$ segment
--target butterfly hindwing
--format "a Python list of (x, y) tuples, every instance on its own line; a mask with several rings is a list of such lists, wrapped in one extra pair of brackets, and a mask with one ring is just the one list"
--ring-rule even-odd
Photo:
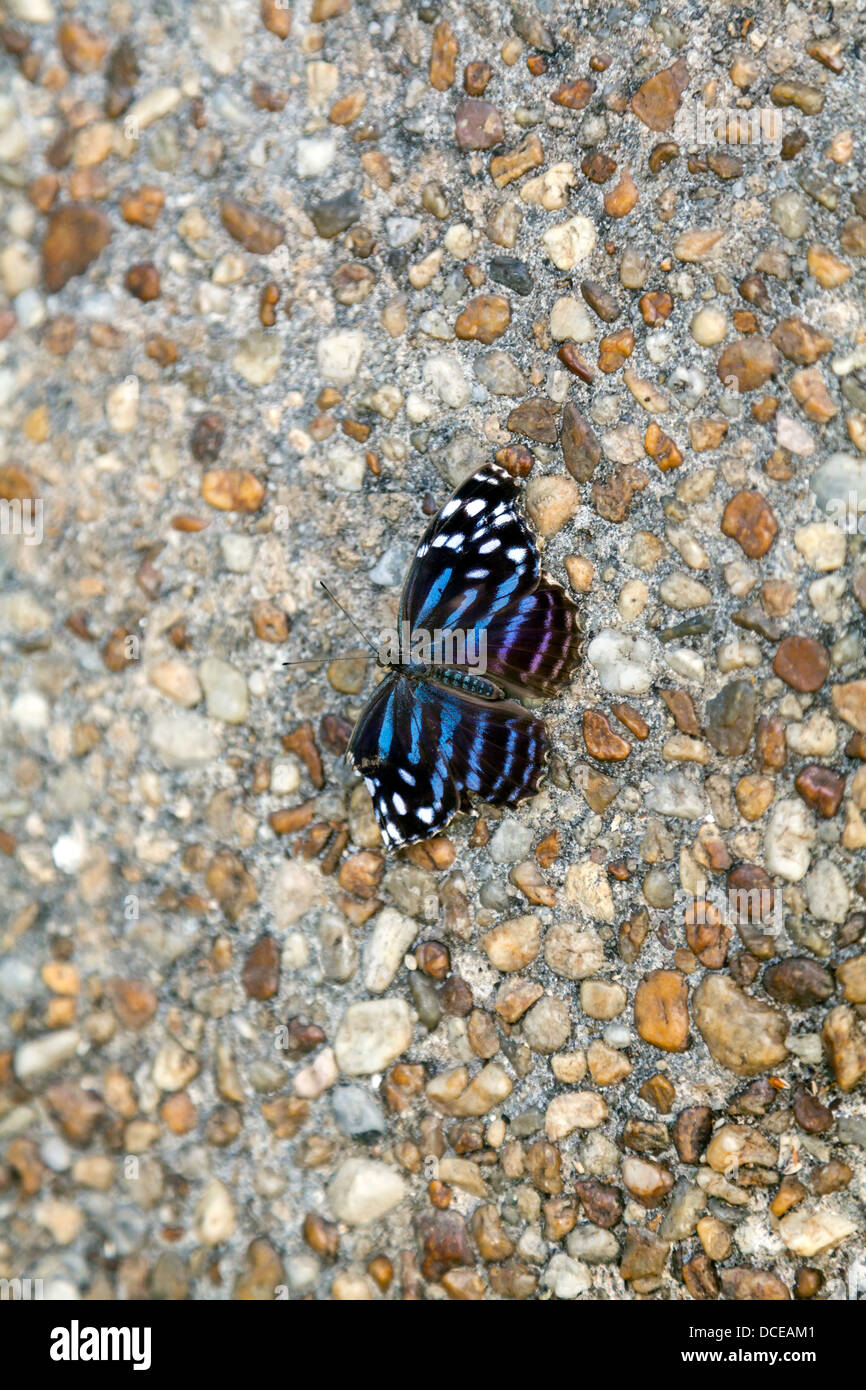
[(470, 792), (495, 805), (513, 805), (538, 791), (549, 750), (543, 723), (513, 701), (485, 701), (459, 693), (434, 681), (414, 681), (394, 673), (381, 683), (360, 719), (346, 752), (350, 761), (364, 777), (383, 838), (392, 847), (428, 837), (444, 827), (461, 805), (464, 793)]
[(531, 695), (551, 696), (567, 681), (578, 659), (582, 640), (577, 608), (560, 587), (542, 576), (537, 587), (517, 600), (502, 613), (495, 616), (486, 631), (486, 675)]

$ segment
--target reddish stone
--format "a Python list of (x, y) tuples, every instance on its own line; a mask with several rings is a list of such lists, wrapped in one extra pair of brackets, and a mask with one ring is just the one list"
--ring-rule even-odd
[(587, 750), (591, 756), (603, 761), (621, 761), (628, 757), (632, 747), (626, 741), (612, 730), (605, 715), (595, 710), (585, 710), (583, 716), (583, 735)]
[(551, 98), (554, 103), (571, 110), (580, 110), (586, 107), (595, 88), (594, 82), (590, 79), (578, 79), (563, 84), (553, 93)]
[(792, 635), (784, 639), (777, 649), (773, 664), (774, 673), (793, 689), (802, 693), (811, 693), (819, 690), (826, 680), (830, 669), (829, 656), (825, 647), (815, 639), (800, 635)]
[(721, 524), (722, 533), (735, 539), (749, 558), (760, 558), (769, 550), (778, 531), (778, 524), (770, 505), (760, 492), (745, 490), (734, 495), (729, 501), (725, 509)]
[(505, 131), (501, 115), (496, 107), (489, 102), (469, 98), (459, 103), (455, 115), (455, 134), (458, 146), (463, 150), (485, 150), (494, 147), (504, 139)]
[(815, 764), (809, 764), (800, 771), (795, 780), (795, 787), (801, 797), (823, 817), (829, 819), (837, 813), (844, 793), (845, 779), (828, 768)]
[(772, 343), (758, 335), (735, 341), (723, 350), (717, 365), (717, 376), (726, 387), (734, 386), (739, 393), (749, 392), (762, 386), (779, 371), (781, 363), (780, 355)]
[(98, 209), (86, 204), (72, 203), (58, 209), (51, 215), (41, 249), (44, 278), (47, 289), (53, 293), (62, 289), (69, 279), (84, 272), (106, 246), (112, 235), (111, 225), (106, 215)]
[(639, 88), (632, 98), (631, 103), (632, 110), (650, 130), (663, 131), (670, 129), (674, 122), (682, 94), (688, 85), (690, 73), (684, 58), (680, 58), (670, 67), (648, 78)]
[(248, 953), (242, 972), (242, 982), (247, 997), (263, 1000), (273, 997), (278, 992), (280, 973), (280, 953), (276, 938), (266, 934), (259, 938)]

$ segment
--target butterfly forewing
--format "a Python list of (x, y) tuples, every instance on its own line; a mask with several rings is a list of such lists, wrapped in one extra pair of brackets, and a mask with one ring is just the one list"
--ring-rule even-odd
[(401, 602), (401, 620), (408, 621), (413, 631), (457, 628), (476, 635), (473, 650), (478, 651), (477, 633), (485, 631), (487, 674), (517, 690), (540, 696), (550, 695), (568, 679), (579, 657), (580, 637), (577, 608), (563, 590), (543, 576), (534, 539), (518, 508), (519, 486), (498, 464), (490, 463), (466, 480), (431, 522), (416, 552)]
[(492, 617), (506, 609), (517, 596), (534, 588), (539, 576), (539, 559), (531, 533), (517, 508), (518, 487), (507, 472), (492, 462), (465, 480), (429, 525), (417, 549), (402, 595), (400, 617), (416, 629), (430, 630), (458, 627), (467, 631), (488, 627)]

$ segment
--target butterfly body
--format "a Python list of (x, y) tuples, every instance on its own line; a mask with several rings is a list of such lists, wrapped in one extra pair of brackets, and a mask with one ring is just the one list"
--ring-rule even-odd
[(365, 778), (383, 838), (391, 848), (428, 837), (440, 830), (472, 794), (495, 805), (511, 806), (538, 791), (550, 749), (543, 722), (508, 695), (512, 693), (543, 697), (558, 692), (579, 658), (580, 638), (577, 609), (562, 589), (543, 576), (534, 539), (517, 509), (518, 486), (504, 469), (489, 463), (464, 482), (432, 521), (418, 547), (401, 599), (399, 620), (412, 631), (469, 632), (476, 640), (473, 650), (484, 649), (485, 667), (408, 659), (393, 663), (360, 717), (347, 749), (347, 758)]

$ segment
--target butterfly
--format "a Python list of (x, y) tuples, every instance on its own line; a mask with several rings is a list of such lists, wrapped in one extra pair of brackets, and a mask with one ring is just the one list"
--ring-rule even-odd
[(392, 666), (360, 715), (345, 755), (364, 778), (383, 839), (390, 849), (429, 837), (441, 830), (458, 810), (469, 807), (468, 793), (496, 806), (512, 806), (538, 792), (550, 749), (543, 722), (508, 694), (551, 697), (569, 680), (580, 654), (581, 633), (578, 608), (561, 587), (542, 573), (535, 539), (518, 509), (519, 486), (504, 468), (490, 461), (461, 484), (431, 522), (418, 545), (399, 604), (398, 629), (412, 633), (461, 629), (486, 645), (486, 670), (465, 663), (482, 648), (466, 641), (463, 665), (406, 659)]

